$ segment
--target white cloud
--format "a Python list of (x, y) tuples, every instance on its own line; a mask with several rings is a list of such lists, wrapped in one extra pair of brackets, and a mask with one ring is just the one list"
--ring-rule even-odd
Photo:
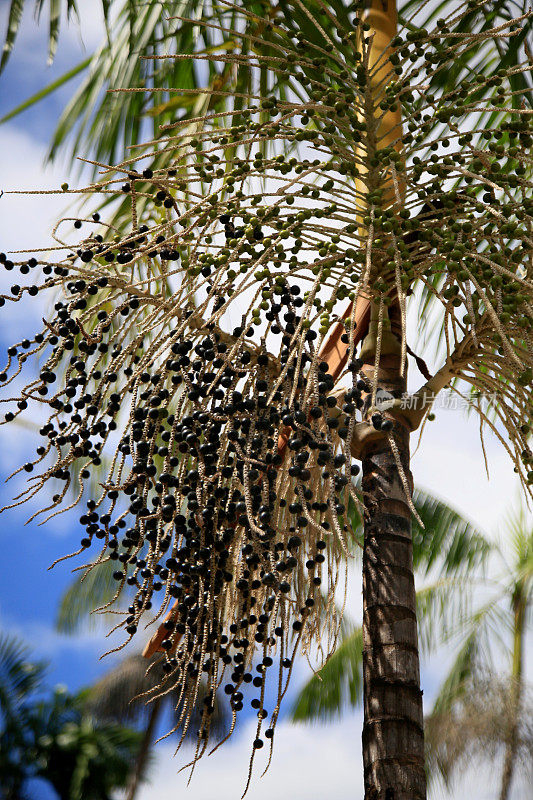
[[(264, 777), (260, 777), (265, 760), (262, 756), (258, 759), (246, 800), (271, 800), (276, 797), (293, 800), (324, 800), (329, 797), (338, 800), (354, 800), (363, 797), (363, 785), (361, 743), (362, 715), (358, 713), (347, 716), (334, 724), (298, 725), (282, 722), (277, 727), (273, 759), (269, 770)], [(200, 760), (188, 788), (189, 771), (177, 772), (194, 755), (191, 748), (183, 749), (174, 757), (175, 745), (163, 743), (154, 746), (155, 762), (151, 771), (151, 781), (140, 788), (138, 800), (174, 800), (178, 797), (206, 800), (237, 800), (241, 796), (246, 780), (252, 741), (255, 735), (255, 725), (250, 722), (231, 744), (227, 742), (215, 755)], [(495, 800), (500, 774), (500, 764), (478, 764), (465, 771), (448, 791), (439, 786), (431, 787), (428, 800)], [(512, 800), (523, 800), (525, 788), (517, 779)]]
[[(264, 777), (260, 777), (267, 760), (266, 747), (258, 753), (251, 785), (247, 796), (248, 800), (270, 800), (274, 797), (290, 798), (294, 800), (320, 800), (331, 797), (341, 800), (352, 800), (363, 796), (362, 767), (360, 736), (361, 715), (349, 716), (337, 725), (317, 726), (292, 725), (285, 721), (277, 726), (272, 764)], [(255, 737), (255, 724), (250, 722), (232, 744), (226, 743), (214, 755), (204, 759), (197, 766), (188, 791), (193, 800), (212, 800), (216, 794), (217, 800), (239, 800), (246, 782), (252, 741)], [(174, 745), (162, 744), (155, 747), (157, 761), (152, 772), (152, 784), (142, 787), (138, 800), (173, 800), (177, 796), (186, 797), (187, 771), (177, 775), (178, 770), (193, 753), (192, 748), (180, 753), (173, 759)]]
[(1, 214), (0, 242), (3, 250), (26, 249), (56, 245), (51, 236), (51, 232), (55, 223), (67, 209), (72, 196), (62, 194), (8, 194), (9, 191), (20, 191), (59, 190), (61, 185), (65, 180), (65, 171), (55, 165), (45, 165), (46, 147), (34, 139), (15, 123), (9, 123), (0, 127), (0, 149), (7, 156), (3, 159), (1, 175), (1, 188), (5, 193), (1, 201)]
[(13, 636), (33, 646), (38, 645), (38, 657), (57, 658), (57, 653), (64, 649), (75, 650), (82, 649), (89, 652), (90, 657), (99, 657), (102, 652), (101, 634), (93, 632), (84, 633), (72, 636), (67, 636), (60, 633), (51, 626), (38, 620), (28, 621), (21, 623), (12, 619), (11, 613), (0, 613), (0, 628), (4, 634)]

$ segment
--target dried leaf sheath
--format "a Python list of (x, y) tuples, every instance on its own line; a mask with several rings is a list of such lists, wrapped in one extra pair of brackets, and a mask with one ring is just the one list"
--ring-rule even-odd
[[(102, 546), (100, 557), (116, 560), (117, 596), (129, 591), (129, 608), (119, 619), (129, 641), (145, 621), (160, 620), (176, 599), (179, 616), (169, 621), (163, 657), (169, 684), (180, 688), (182, 720), (189, 720), (203, 672), (212, 688), (201, 719), (198, 756), (208, 747), (211, 702), (218, 687), (227, 691), (236, 717), (243, 706), (242, 684), (252, 683), (259, 721), (255, 749), (272, 736), (295, 650), (333, 649), (339, 624), (333, 599), (352, 546), (346, 513), (364, 441), (386, 440), (387, 429), (399, 415), (419, 425), (418, 412), (394, 406), (385, 423), (377, 405), (363, 422), (364, 397), (377, 398), (378, 368), (362, 377), (355, 345), (367, 320), (357, 330), (344, 315), (349, 300), (357, 317), (360, 299), (373, 302), (381, 354), (390, 322), (405, 339), (405, 317), (388, 301), (397, 296), (401, 311), (418, 281), (440, 310), (448, 345), (447, 362), (432, 380), (436, 390), (458, 375), (479, 392), (499, 391), (493, 417), (483, 416), (484, 424), (494, 426), (526, 487), (533, 481), (528, 441), (532, 378), (531, 323), (532, 283), (531, 114), (513, 106), (511, 76), (503, 74), (494, 99), (486, 100), (474, 75), (463, 82), (459, 94), (427, 96), (426, 81), (485, 38), (517, 36), (515, 24), (473, 35), (453, 36), (454, 18), (429, 32), (406, 32), (386, 56), (397, 78), (385, 84), (375, 114), (404, 114), (400, 141), (381, 142), (368, 115), (369, 85), (376, 86), (384, 66), (371, 60), (372, 41), (358, 12), (326, 35), (320, 3), (296, 3), (257, 22), (257, 32), (240, 39), (228, 18), (228, 30), (211, 29), (213, 37), (231, 36), (236, 48), (204, 55), (223, 72), (223, 81), (198, 96), (198, 123), (177, 120), (155, 147), (177, 153), (171, 168), (153, 169), (134, 155), (117, 167), (103, 165), (102, 182), (83, 191), (131, 199), (130, 229), (122, 234), (98, 218), (80, 220), (73, 237), (67, 220), (56, 229), (58, 250), (35, 259), (1, 258), (9, 270), (15, 261), (23, 276), (3, 302), (20, 301), (46, 290), (60, 295), (41, 332), (11, 347), (2, 378), (8, 423), (36, 402), (51, 410), (34, 461), (21, 468), (30, 473), (28, 488), (17, 504), (60, 480), (44, 516), (59, 513), (75, 476), (80, 482), (84, 532), (79, 552)], [(466, 117), (497, 103), (511, 110), (499, 129), (487, 130), (482, 150), (464, 127)], [(32, 354), (40, 357), (40, 371), (15, 400), (10, 385)], [(251, 97), (231, 91), (242, 68), (258, 77)], [(350, 354), (326, 361), (330, 331), (342, 324), (340, 343)], [(90, 478), (108, 454), (111, 464), (95, 496), (90, 497)], [(279, 100), (272, 92), (278, 74), (290, 73), (294, 90)], [(264, 708), (265, 682), (269, 673), (279, 690), (275, 707)], [(287, 458), (281, 459), (277, 444), (289, 427)]]

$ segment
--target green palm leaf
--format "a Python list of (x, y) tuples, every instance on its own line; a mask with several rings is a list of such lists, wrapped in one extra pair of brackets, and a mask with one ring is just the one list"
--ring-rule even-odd
[(13, 636), (1, 633), (0, 638), (0, 711), (7, 717), (15, 716), (20, 705), (41, 683), (45, 669), (44, 662), (29, 661), (29, 650), (22, 642)]
[(40, 90), (0, 119), (0, 124), (8, 121), (49, 95), (73, 78), (89, 66), (91, 59), (89, 56), (77, 65), (44, 88)]
[(473, 630), (465, 640), (446, 678), (441, 686), (433, 705), (432, 714), (439, 714), (450, 710), (453, 704), (464, 694), (467, 682), (470, 678), (479, 657), (480, 638), (477, 631)]
[(91, 623), (96, 624), (95, 616), (90, 614), (94, 609), (104, 605), (111, 601), (116, 591), (116, 583), (113, 579), (113, 573), (116, 568), (114, 561), (105, 561), (92, 569), (83, 576), (75, 579), (62, 596), (60, 602), (56, 622), (57, 629), (63, 633), (72, 634), (76, 632), (85, 624)]
[(85, 691), (73, 696), (63, 691), (56, 691), (51, 698), (34, 704), (32, 711), (33, 742), (27, 750), (26, 759), (32, 759), (32, 777), (36, 774), (51, 784), (60, 798), (92, 798), (96, 800), (108, 800), (114, 790), (126, 788), (132, 764), (139, 750), (142, 733), (113, 722), (98, 720), (87, 712)]
[[(141, 67), (141, 73), (123, 67), (133, 56), (161, 54), (171, 42), (175, 42), (175, 51), (184, 54), (200, 50), (206, 35), (201, 27), (193, 26), (194, 17), (201, 23), (208, 13), (203, 3), (167, 0), (165, 7), (167, 21), (148, 4), (139, 5), (131, 0), (101, 1), (106, 25), (110, 20), (110, 9), (117, 9), (116, 21), (103, 44), (92, 56), (91, 75), (103, 74), (106, 88), (159, 87), (184, 86), (183, 73), (190, 70), (194, 88), (202, 85), (197, 72), (191, 70), (187, 62), (150, 62), (150, 70)], [(455, 59), (453, 69), (438, 72), (432, 77), (430, 90), (444, 94), (455, 89), (465, 74), (472, 73), (493, 77), (501, 67), (519, 65), (524, 42), (530, 38), (533, 22), (526, 20), (521, 34), (505, 44), (500, 40), (480, 43), (478, 49)], [(112, 112), (111, 123), (117, 114), (115, 100), (104, 94), (95, 96), (91, 94), (84, 108), (81, 102), (74, 104), (75, 114), (69, 121), (68, 136), (60, 121), (52, 144), (51, 156), (64, 146), (77, 125), (82, 128), (82, 140), (103, 154), (103, 148), (96, 138), (93, 121)], [(460, 17), (452, 26), (453, 32), (460, 36), (473, 31), (480, 32), (513, 16), (510, 4), (491, 2)], [(324, 6), (316, 1), (306, 4), (330, 39), (338, 26), (349, 26), (348, 8), (339, 0), (331, 0)], [(408, 28), (414, 28), (410, 19), (416, 11), (416, 26), (424, 28), (446, 11), (446, 2), (430, 8), (419, 0), (409, 0), (400, 6), (400, 18)], [(302, 31), (309, 41), (321, 45), (322, 35), (303, 10), (281, 2), (279, 6), (295, 32)], [(12, 50), (25, 0), (12, 0), (3, 63)], [(156, 108), (149, 91), (139, 101), (128, 97), (123, 118), (128, 120), (127, 128), (134, 134), (133, 112), (139, 107)], [(59, 14), (60, 0), (50, 0), (50, 56), (54, 54), (59, 28)], [(533, 95), (527, 77), (520, 72), (513, 77), (515, 89), (520, 91), (526, 102), (531, 106)], [(121, 143), (117, 127), (113, 125), (107, 145), (107, 157), (100, 160), (112, 163), (109, 147), (114, 139), (117, 145), (140, 143), (140, 137)], [(261, 29), (261, 38), (264, 48), (278, 40), (276, 27)], [(272, 91), (280, 97), (289, 88), (293, 89), (291, 76), (278, 80)], [(257, 23), (250, 13), (242, 19), (251, 33)], [(245, 4), (247, 12), (262, 13), (261, 4)], [(67, 12), (77, 11), (75, 0), (66, 0)], [(191, 17), (190, 21), (171, 22), (172, 16)], [(37, 0), (36, 9), (40, 15), (45, 0)], [(85, 108), (90, 108), (89, 116), (84, 116)], [(92, 83), (88, 78), (85, 91)], [(222, 9), (215, 9), (215, 15), (220, 14)], [(169, 81), (170, 75), (180, 80)], [(480, 129), (486, 120), (480, 119)], [(140, 75), (144, 80), (136, 82)]]
[(418, 515), (424, 524), (424, 528), (413, 518), (413, 556), (415, 569), (425, 576), (438, 563), (440, 574), (447, 576), (455, 575), (459, 572), (467, 572), (485, 561), (490, 551), (490, 544), (480, 531), (457, 511), (443, 500), (421, 489), (416, 489), (413, 498)]
[[(48, 0), (49, 10), (48, 60), (49, 65), (53, 60), (56, 52), (59, 35), (62, 11), (64, 6), (68, 20), (73, 15), (78, 15), (76, 0)], [(24, 0), (11, 0), (9, 11), (7, 28), (0, 65), (0, 72), (4, 69), (13, 49), (18, 33), (24, 9)], [(35, 0), (35, 17), (39, 23), (45, 0)], [(39, 99), (35, 96), (34, 103)]]
[(340, 716), (347, 705), (356, 705), (360, 700), (362, 692), (362, 629), (358, 628), (341, 642), (323, 667), (311, 678), (298, 695), (292, 709), (292, 720), (297, 721), (308, 721), (316, 719), (329, 719)]
[(427, 653), (431, 652), (441, 644), (447, 643), (453, 646), (466, 640), (472, 635), (477, 636), (478, 648), (487, 662), (490, 658), (490, 649), (488, 645), (489, 634), (494, 634), (500, 626), (505, 625), (497, 602), (499, 598), (492, 598), (479, 608), (475, 607), (475, 590), (481, 586), (481, 581), (476, 582), (467, 572), (452, 578), (444, 577), (432, 584), (417, 591), (417, 612), (419, 619), (418, 633), (421, 649)]
[(24, 6), (24, 0), (11, 0), (6, 36), (3, 48), (2, 57), (0, 61), (0, 72), (4, 68), (6, 63), (13, 48), (17, 35)]
[[(415, 569), (426, 576), (434, 566), (438, 565), (443, 575), (450, 576), (469, 570), (485, 561), (491, 549), (489, 542), (477, 528), (444, 500), (420, 488), (416, 488), (413, 495), (414, 506), (424, 526), (423, 528), (413, 517), (413, 556)], [(354, 502), (351, 499), (348, 506), (353, 536), (362, 543), (362, 521)]]

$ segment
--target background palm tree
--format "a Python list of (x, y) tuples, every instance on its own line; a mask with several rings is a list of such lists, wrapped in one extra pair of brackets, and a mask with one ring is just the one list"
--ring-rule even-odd
[[(89, 709), (98, 720), (111, 721), (133, 726), (141, 732), (142, 737), (138, 753), (131, 766), (125, 800), (134, 800), (148, 765), (157, 730), (163, 716), (169, 716), (175, 720), (177, 736), (182, 733), (176, 711), (180, 694), (175, 690), (161, 694), (158, 690), (164, 680), (163, 662), (158, 654), (148, 660), (139, 653), (125, 656), (88, 690), (87, 700)], [(58, 631), (68, 634), (76, 633), (88, 624), (95, 624), (95, 617), (89, 612), (110, 602), (115, 594), (115, 582), (112, 576), (115, 567), (112, 562), (103, 562), (87, 576), (76, 578), (63, 594), (58, 610), (56, 624)], [(212, 729), (215, 736), (220, 735), (228, 724), (228, 711), (226, 705), (217, 693), (212, 714)], [(190, 726), (185, 733), (185, 738), (192, 741), (200, 724), (201, 715), (198, 711), (202, 706), (207, 693), (205, 682), (199, 691), (195, 712), (192, 717)]]
[[(133, 724), (142, 731), (142, 739), (139, 751), (131, 770), (125, 800), (134, 800), (140, 782), (143, 778), (155, 738), (158, 723), (165, 712), (173, 717), (177, 736), (181, 735), (182, 731), (176, 711), (178, 704), (179, 696), (176, 690), (163, 694), (158, 690), (164, 679), (161, 656), (155, 656), (148, 660), (140, 654), (132, 654), (122, 660), (91, 687), (89, 697), (89, 707), (98, 719), (111, 720), (127, 724)], [(212, 715), (212, 729), (215, 736), (221, 735), (227, 726), (228, 714), (225, 705), (218, 694)], [(198, 695), (195, 713), (191, 720), (190, 727), (185, 733), (185, 737), (192, 741), (196, 739), (196, 733), (201, 721), (201, 710), (208, 691), (205, 682)]]
[[(492, 544), (455, 511), (440, 501), (415, 491), (415, 505), (426, 527), (413, 530), (415, 566), (421, 579), (431, 576), (432, 580), (417, 594), (419, 637), (426, 653), (443, 646), (455, 646), (457, 655), (426, 718), (426, 753), (428, 774), (435, 783), (441, 780), (449, 787), (457, 773), (474, 759), (502, 759), (499, 799), (506, 800), (510, 797), (512, 779), (517, 764), (529, 772), (533, 764), (533, 688), (524, 682), (527, 627), (530, 621), (533, 578), (533, 532), (530, 519), (522, 508), (508, 518), (501, 546)], [(358, 628), (343, 639), (335, 652), (318, 674), (308, 681), (294, 702), (292, 716), (295, 721), (330, 719), (341, 714), (347, 707), (360, 705), (362, 697), (362, 631)], [(491, 563), (490, 578), (485, 574), (490, 558)], [(501, 654), (508, 668), (501, 670)]]
[(122, 725), (99, 721), (88, 711), (86, 691), (71, 696), (63, 687), (58, 687), (50, 694), (43, 685), (45, 670), (44, 664), (30, 661), (28, 648), (15, 638), (3, 635), (0, 638), (0, 790), (4, 800), (18, 800), (25, 796), (27, 781), (32, 778), (41, 778), (51, 785), (61, 800), (110, 800), (112, 792), (125, 787), (131, 762), (139, 750), (140, 734)]
[[(517, 764), (523, 766), (530, 774), (533, 766), (533, 687), (525, 682), (526, 644), (527, 631), (531, 623), (531, 610), (533, 598), (533, 525), (530, 516), (521, 508), (508, 517), (501, 544), (492, 546), (495, 578), (482, 582), (474, 575), (468, 578), (476, 601), (469, 614), (455, 616), (453, 601), (445, 611), (445, 632), (450, 641), (458, 643), (459, 653), (439, 693), (427, 722), (428, 764), (447, 784), (472, 755), (483, 758), (503, 755), (499, 800), (508, 800)], [(501, 655), (506, 668), (501, 669)]]
[(41, 662), (31, 662), (28, 657), (28, 649), (17, 639), (0, 634), (0, 718), (1, 730), (0, 737), (2, 745), (0, 749), (0, 787), (8, 800), (17, 800), (22, 796), (28, 764), (25, 760), (26, 751), (31, 744), (31, 709), (28, 704), (28, 699), (41, 686), (46, 666)]

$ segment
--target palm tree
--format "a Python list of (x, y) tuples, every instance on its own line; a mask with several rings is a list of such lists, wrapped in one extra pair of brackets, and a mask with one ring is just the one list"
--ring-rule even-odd
[[(126, 724), (141, 725), (142, 737), (140, 749), (131, 771), (125, 800), (134, 800), (140, 782), (143, 778), (154, 742), (158, 724), (165, 709), (175, 713), (179, 703), (179, 696), (175, 690), (162, 696), (156, 690), (165, 678), (160, 660), (156, 657), (148, 661), (140, 654), (133, 654), (123, 659), (118, 665), (103, 676), (90, 690), (89, 707), (98, 719), (107, 719)], [(208, 692), (205, 683), (198, 695), (196, 712), (191, 720), (190, 727), (186, 732), (186, 739), (195, 740), (197, 727), (201, 724), (201, 709)], [(221, 735), (227, 723), (227, 713), (218, 695), (212, 717), (213, 733)], [(180, 734), (179, 714), (176, 718), (176, 733)]]
[(131, 761), (139, 749), (140, 737), (136, 732), (118, 724), (98, 722), (88, 713), (85, 692), (72, 696), (63, 687), (56, 687), (50, 698), (43, 694), (44, 664), (28, 661), (28, 649), (15, 638), (3, 635), (0, 639), (0, 789), (4, 800), (19, 800), (24, 794), (27, 780), (38, 777), (50, 783), (61, 800), (77, 800), (81, 797), (91, 800), (108, 800), (114, 790), (125, 787)]
[(27, 762), (23, 759), (29, 745), (30, 713), (27, 702), (28, 698), (41, 684), (44, 674), (44, 663), (28, 661), (28, 650), (17, 639), (1, 634), (0, 640), (0, 738), (2, 745), (0, 749), (0, 785), (7, 800), (18, 800), (21, 796), (26, 777)]
[[(444, 643), (456, 646), (457, 656), (436, 697), (432, 710), (425, 720), (427, 772), (432, 781), (441, 779), (450, 787), (452, 777), (475, 758), (494, 759), (503, 756), (499, 800), (508, 800), (517, 762), (529, 768), (533, 752), (532, 703), (531, 690), (524, 682), (527, 622), (531, 606), (533, 532), (523, 509), (509, 519), (502, 546), (492, 545), (455, 512), (440, 501), (414, 493), (415, 505), (426, 526), (424, 531), (414, 531), (414, 563), (423, 578), (432, 570), (434, 580), (417, 593), (419, 634), (427, 652)], [(362, 633), (360, 627), (345, 638), (320, 672), (309, 680), (295, 700), (292, 715), (295, 722), (338, 717), (347, 705), (358, 706), (362, 696)], [(487, 563), (489, 556), (501, 565), (496, 578), (480, 575), (477, 567)], [(510, 666), (503, 675), (498, 668), (502, 648)], [(493, 561), (491, 574), (499, 568)], [(425, 550), (423, 539), (432, 549)]]
[(122, 725), (102, 722), (87, 713), (85, 692), (71, 697), (66, 691), (56, 691), (51, 700), (37, 703), (34, 710), (33, 729), (36, 741), (33, 750), (26, 754), (35, 766), (35, 776), (47, 780), (53, 787), (61, 800), (76, 800), (81, 797), (93, 800), (109, 800), (116, 790), (126, 788), (131, 761), (135, 759), (141, 743), (138, 732)]
[[(365, 797), (425, 798), (423, 727), (412, 559), (409, 439), (425, 417), (436, 394), (451, 382), (473, 387), (472, 407), (504, 443), (526, 490), (533, 482), (528, 441), (532, 383), (530, 225), (530, 66), (520, 60), (531, 19), (513, 20), (505, 4), (449, 4), (430, 31), (414, 13), (398, 36), (394, 3), (292, 2), (277, 6), (220, 4), (222, 16), (185, 23), (213, 35), (201, 52), (151, 53), (157, 64), (208, 64), (204, 90), (168, 88), (169, 93), (205, 101), (161, 130), (161, 138), (135, 151), (155, 161), (143, 170), (134, 155), (87, 190), (121, 202), (122, 225), (71, 244), (64, 259), (44, 265), (54, 276), (31, 292), (60, 285), (66, 298), (34, 349), (54, 348), (30, 397), (47, 396), (62, 362), (68, 371), (67, 399), (81, 385), (85, 395), (73, 404), (55, 391), (49, 432), (59, 457), (34, 485), (54, 477), (70, 482), (71, 469), (88, 476), (103, 447), (90, 436), (108, 438), (120, 421), (122, 437), (99, 498), (90, 500), (81, 551), (103, 538), (102, 558), (121, 559), (114, 574), (119, 590), (130, 581), (136, 598), (122, 625), (131, 637), (165, 582), (161, 613), (176, 599), (156, 646), (184, 691), (184, 715), (194, 701), (202, 660), (215, 692), (220, 657), (233, 660), (219, 634), (228, 629), (233, 644), (243, 620), (264, 650), (263, 675), (272, 664), (269, 648), (279, 641), (280, 671), (291, 646), (323, 641), (321, 580), (327, 581), (326, 603), (333, 603), (337, 575), (350, 539), (347, 509), (355, 458), (363, 466), (363, 636)], [(422, 287), (421, 329), (427, 322), (429, 305), (438, 316), (445, 353), (441, 366), (413, 396), (406, 396), (406, 310)], [(253, 649), (248, 636), (227, 686), (236, 713), (242, 706), (239, 687), (251, 668)], [(111, 518), (125, 493), (133, 525), (124, 535)], [(84, 366), (102, 342), (110, 354), (102, 369)], [(160, 93), (160, 86), (123, 86), (125, 98)], [(262, 747), (263, 693), (261, 689), (254, 753)], [(272, 739), (284, 688), (282, 677), (267, 737)], [(338, 623), (334, 614), (327, 620), (331, 643), (337, 642)], [(31, 472), (51, 452), (51, 444), (26, 468)], [(497, 400), (487, 412), (479, 395), (497, 394)], [(230, 333), (225, 328), (232, 312), (243, 322)], [(283, 335), (280, 347), (269, 353), (270, 336)], [(131, 415), (118, 414), (131, 394)], [(7, 421), (25, 409), (25, 394)], [(53, 498), (53, 514), (67, 492)], [(206, 711), (200, 732), (210, 728)]]
[[(413, 522), (413, 563), (418, 579), (430, 582), (417, 593), (419, 636), (423, 648), (427, 653), (440, 645), (445, 635), (440, 600), (457, 586), (458, 600), (461, 587), (465, 587), (470, 580), (469, 575), (484, 567), (491, 552), (491, 545), (477, 528), (441, 499), (418, 488), (412, 495), (418, 518)], [(335, 651), (318, 672), (309, 679), (295, 699), (291, 715), (294, 722), (308, 722), (320, 719), (326, 720), (340, 716), (347, 706), (358, 706), (362, 699), (363, 673), (363, 651), (362, 628), (357, 626), (348, 629)], [(353, 505), (350, 510), (352, 528), (356, 537), (363, 540), (363, 521)]]
[[(130, 770), (126, 795), (126, 800), (134, 800), (140, 783), (145, 774), (158, 726), (165, 712), (174, 716), (179, 705), (179, 695), (176, 690), (160, 695), (156, 689), (163, 683), (164, 674), (160, 660), (155, 655), (148, 661), (139, 653), (124, 657), (87, 691), (87, 707), (96, 719), (134, 726), (141, 731), (142, 738), (138, 752)], [(112, 575), (113, 569), (112, 562), (104, 562), (85, 579), (76, 578), (61, 597), (56, 623), (57, 629), (63, 633), (74, 634), (91, 621), (90, 612), (97, 607), (104, 606), (112, 600), (115, 590)], [(190, 726), (185, 732), (185, 740), (193, 740), (201, 720), (200, 711), (208, 690), (204, 682), (199, 693)], [(213, 734), (221, 734), (227, 723), (227, 709), (217, 693), (212, 716)], [(176, 720), (176, 733), (181, 734), (178, 714)]]
[[(499, 800), (508, 800), (517, 763), (530, 768), (533, 755), (532, 688), (525, 683), (526, 636), (533, 598), (533, 526), (524, 509), (520, 509), (508, 517), (504, 538), (501, 545), (491, 548), (496, 562), (496, 577), (485, 584), (487, 598), (472, 579), (476, 597), (482, 597), (467, 616), (448, 622), (448, 637), (459, 642), (459, 653), (439, 694), (427, 722), (429, 766), (448, 783), (468, 757), (496, 757), (503, 749), (503, 759)], [(503, 652), (507, 667), (502, 675), (498, 669), (494, 654)]]

